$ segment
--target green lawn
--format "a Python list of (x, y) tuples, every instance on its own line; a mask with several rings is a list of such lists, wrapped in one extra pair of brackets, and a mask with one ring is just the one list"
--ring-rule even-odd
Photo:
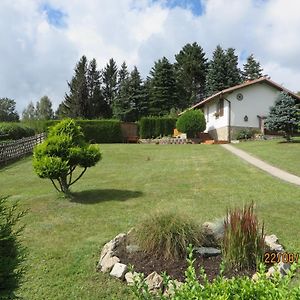
[(276, 179), (242, 161), (218, 145), (122, 145), (102, 145), (103, 159), (97, 166), (90, 169), (86, 174), (73, 188), (75, 195), (73, 201), (59, 197), (49, 181), (40, 179), (33, 173), (30, 157), (0, 170), (1, 195), (11, 195), (10, 200), (20, 200), (21, 208), (28, 208), (29, 212), (23, 221), (27, 225), (23, 235), (24, 244), (27, 248), (26, 273), (23, 285), (17, 293), (25, 299), (131, 299), (131, 292), (125, 285), (107, 275), (96, 273), (95, 268), (102, 245), (117, 234), (128, 230), (151, 212), (161, 210), (182, 211), (195, 217), (201, 222), (224, 216), (226, 208), (254, 200), (257, 205), (258, 214), (264, 220), (268, 232), (277, 234), (283, 244), (291, 251), (300, 251), (299, 229), (300, 225), (300, 188)]
[(287, 143), (282, 139), (278, 140), (258, 141), (254, 141), (242, 142), (235, 145), (239, 148), (246, 151), (251, 154), (266, 161), (275, 166), (299, 176), (300, 176), (300, 138), (294, 138), (295, 142), (291, 143)]

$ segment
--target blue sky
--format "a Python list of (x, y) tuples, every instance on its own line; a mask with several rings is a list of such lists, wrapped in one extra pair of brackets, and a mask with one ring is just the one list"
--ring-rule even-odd
[(48, 22), (52, 25), (56, 27), (65, 27), (66, 25), (66, 20), (67, 14), (65, 13), (61, 10), (52, 6), (48, 3), (46, 3), (41, 6), (41, 10), (46, 14)]
[(124, 59), (131, 70), (135, 64), (145, 79), (155, 61), (164, 56), (174, 63), (174, 57), (186, 43), (197, 42), (204, 50), (209, 60), (218, 43), (224, 48), (234, 47), (239, 58), (240, 67), (251, 53), (259, 60), (264, 70), (264, 74), (268, 74), (275, 81), (294, 91), (300, 91), (300, 41), (299, 37), (300, 27), (300, 1), (290, 0), (148, 0), (29, 0), (18, 1), (0, 0), (0, 33), (1, 37), (0, 58), (0, 96), (16, 99), (18, 112), (21, 112), (30, 101), (36, 102), (44, 95), (48, 95), (56, 108), (68, 90), (67, 82), (72, 78), (75, 64), (84, 53), (89, 59), (96, 58), (99, 68), (103, 68), (112, 56), (120, 67)]

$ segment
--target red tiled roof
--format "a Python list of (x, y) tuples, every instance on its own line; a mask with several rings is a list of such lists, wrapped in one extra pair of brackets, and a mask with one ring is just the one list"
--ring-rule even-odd
[(225, 89), (201, 101), (189, 108), (187, 109), (189, 110), (193, 109), (202, 105), (210, 101), (211, 101), (219, 96), (224, 94), (233, 92), (233, 91), (252, 85), (258, 83), (265, 83), (278, 89), (278, 90), (286, 92), (288, 94), (299, 101), (300, 103), (300, 96), (294, 93), (289, 90), (278, 84), (266, 77), (260, 77), (260, 78), (253, 80), (247, 81), (241, 84)]

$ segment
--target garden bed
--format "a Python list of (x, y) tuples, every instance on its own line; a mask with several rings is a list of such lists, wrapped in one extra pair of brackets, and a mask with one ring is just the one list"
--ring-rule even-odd
[[(188, 264), (186, 258), (178, 259), (167, 260), (161, 257), (156, 257), (146, 253), (140, 251), (132, 253), (124, 253), (120, 257), (121, 262), (127, 265), (134, 265), (134, 271), (139, 273), (143, 273), (145, 277), (155, 271), (160, 274), (163, 272), (165, 272), (173, 279), (183, 282), (185, 278), (185, 272), (187, 268)], [(209, 281), (211, 281), (215, 278), (220, 274), (220, 266), (222, 259), (222, 255), (207, 257), (205, 257), (199, 254), (195, 253), (194, 256), (195, 261), (194, 266), (197, 271), (198, 276), (200, 272), (200, 268), (204, 268), (205, 272)], [(256, 270), (233, 270), (235, 269), (224, 272), (224, 276), (227, 278), (230, 278), (238, 276), (247, 276), (252, 277)], [(201, 279), (199, 275), (200, 283)]]

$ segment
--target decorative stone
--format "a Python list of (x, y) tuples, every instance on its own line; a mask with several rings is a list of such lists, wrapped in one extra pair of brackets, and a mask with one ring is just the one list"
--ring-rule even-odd
[(105, 244), (101, 252), (99, 261), (97, 266), (97, 270), (102, 270), (102, 262), (105, 257), (106, 257), (106, 260), (115, 256), (119, 256), (126, 251), (126, 235), (125, 233), (121, 233), (118, 235), (113, 239), (112, 240)]
[(196, 252), (205, 257), (216, 256), (221, 254), (221, 250), (216, 248), (210, 247), (198, 247), (200, 248), (196, 248)]
[(149, 291), (154, 292), (162, 288), (163, 284), (163, 279), (158, 273), (154, 271), (146, 277), (145, 281), (148, 286), (149, 290)]
[(206, 222), (202, 224), (202, 230), (204, 238), (204, 246), (210, 247), (214, 247), (218, 245), (223, 238), (224, 236), (224, 221), (225, 220), (221, 219), (213, 223), (214, 222)]
[(140, 250), (140, 247), (137, 245), (133, 245), (135, 244), (126, 246), (126, 250), (128, 253), (132, 253), (136, 252)]
[(266, 245), (269, 249), (271, 251), (281, 252), (285, 250), (284, 249), (283, 246), (278, 243), (278, 239), (276, 235), (272, 234), (273, 235), (266, 235), (265, 237), (265, 241)]
[(107, 272), (111, 271), (111, 270), (115, 264), (120, 262), (120, 259), (118, 257), (114, 256), (110, 256), (111, 253), (107, 253), (107, 255), (103, 257), (102, 261), (101, 259), (100, 268), (98, 264), (98, 269), (102, 270), (100, 271), (103, 272)]
[(277, 264), (276, 267), (273, 267), (273, 266), (269, 268), (267, 273), (266, 274), (268, 278), (273, 276), (276, 271), (277, 270), (278, 270), (281, 277), (287, 275), (288, 272), (290, 268), (290, 264), (281, 262)]
[(128, 285), (133, 285), (134, 283), (134, 278), (139, 275), (137, 272), (131, 273), (133, 272), (127, 272), (125, 275), (125, 279)]
[(116, 263), (113, 267), (110, 273), (110, 275), (122, 280), (123, 278), (124, 280), (124, 276), (127, 271), (127, 265), (120, 263)]
[(258, 281), (259, 277), (257, 273), (254, 273), (252, 277), (253, 282), (254, 281)]

